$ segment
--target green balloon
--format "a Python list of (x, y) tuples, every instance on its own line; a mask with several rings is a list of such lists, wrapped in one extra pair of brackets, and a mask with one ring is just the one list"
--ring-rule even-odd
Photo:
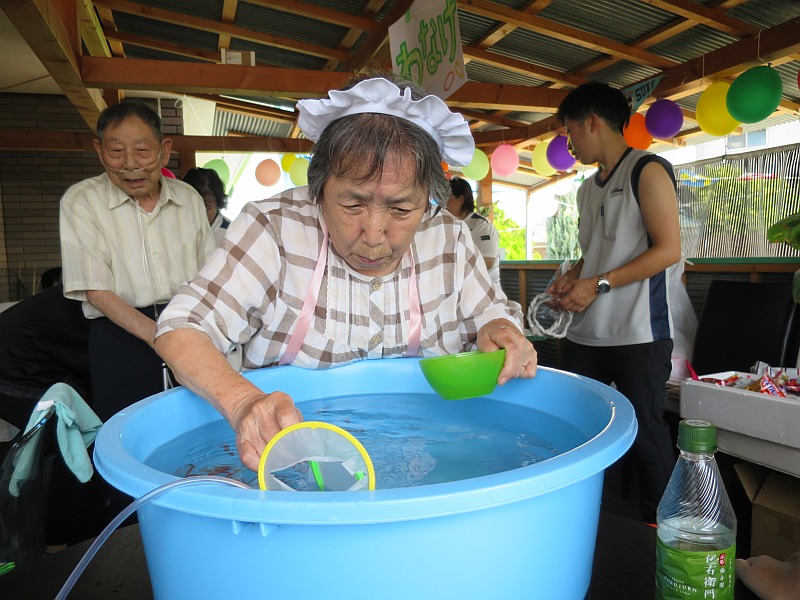
[(478, 181), (482, 180), (488, 173), (490, 166), (489, 159), (483, 151), (475, 147), (473, 157), (469, 164), (462, 169), (462, 174), (466, 177)]
[(727, 110), (732, 117), (742, 123), (755, 123), (768, 117), (775, 111), (781, 100), (783, 92), (782, 87), (782, 82), (779, 72), (770, 66), (764, 65), (749, 69), (737, 77), (730, 86), (726, 98)]
[(295, 186), (303, 186), (308, 184), (308, 174), (309, 160), (304, 158), (298, 158), (292, 163), (289, 171), (290, 179)]
[(222, 159), (214, 159), (207, 162), (203, 167), (204, 168), (214, 170), (219, 176), (224, 186), (227, 187), (230, 177), (230, 170), (226, 162)]

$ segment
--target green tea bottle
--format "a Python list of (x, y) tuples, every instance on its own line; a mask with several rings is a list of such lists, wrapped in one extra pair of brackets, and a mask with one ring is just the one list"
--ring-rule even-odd
[(656, 600), (733, 600), (735, 577), (736, 518), (724, 487), (714, 455), (717, 449), (716, 428), (711, 422), (700, 420), (682, 420), (679, 425), (677, 446), (681, 452), (657, 510)]

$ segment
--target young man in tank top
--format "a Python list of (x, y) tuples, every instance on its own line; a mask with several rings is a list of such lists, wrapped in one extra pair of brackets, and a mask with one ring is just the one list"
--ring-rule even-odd
[(654, 154), (629, 148), (622, 134), (631, 112), (623, 93), (602, 83), (589, 83), (575, 89), (563, 100), (557, 115), (570, 139), (570, 150), (584, 165), (598, 164), (598, 171), (580, 186), (578, 193), (580, 260), (561, 278), (554, 282), (549, 291), (559, 297), (560, 306), (576, 313), (567, 335), (564, 368), (614, 386), (633, 403), (640, 428), (630, 454), (639, 475), (640, 507), (644, 521), (655, 524), (656, 508), (671, 473), (675, 458), (672, 437), (663, 416), (667, 380), (670, 376), (673, 329), (668, 290), (671, 267), (681, 260), (681, 241), (673, 166)]

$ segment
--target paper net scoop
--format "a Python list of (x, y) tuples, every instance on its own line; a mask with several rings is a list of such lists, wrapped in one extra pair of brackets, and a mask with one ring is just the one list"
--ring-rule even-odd
[(297, 423), (281, 431), (271, 439), (261, 456), (258, 471), (259, 489), (278, 491), (350, 491), (375, 489), (375, 476), (372, 461), (361, 443), (347, 431), (332, 424), (315, 421)]

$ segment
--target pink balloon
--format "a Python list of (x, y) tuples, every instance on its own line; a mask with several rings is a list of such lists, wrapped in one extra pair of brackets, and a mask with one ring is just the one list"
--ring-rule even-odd
[(273, 159), (267, 159), (260, 162), (257, 166), (255, 172), (256, 180), (262, 185), (268, 187), (275, 185), (280, 181), (281, 173), (281, 168)]
[(165, 167), (161, 167), (161, 173), (164, 177), (171, 178), (175, 179), (176, 177), (174, 173), (169, 169)]
[(506, 144), (502, 144), (492, 153), (490, 162), (493, 173), (499, 176), (504, 177), (510, 176), (516, 172), (519, 165), (519, 157), (515, 149), (510, 145)]
[(548, 143), (546, 154), (548, 162), (552, 168), (561, 171), (565, 171), (569, 169), (575, 164), (576, 160), (574, 156), (569, 152), (568, 145), (568, 138), (563, 135), (558, 135)]

